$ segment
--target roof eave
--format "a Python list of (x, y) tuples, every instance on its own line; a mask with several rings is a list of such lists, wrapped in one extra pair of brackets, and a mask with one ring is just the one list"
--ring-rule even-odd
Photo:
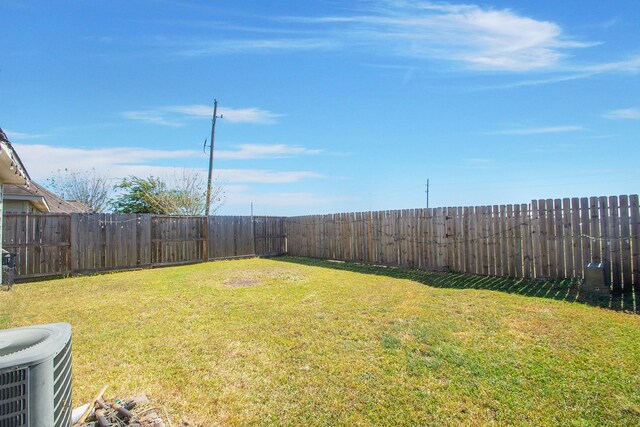
[(26, 201), (30, 203), (40, 212), (52, 212), (46, 200), (43, 196), (29, 196), (13, 195), (9, 195), (3, 194), (3, 200), (8, 201)]
[(19, 185), (29, 185), (30, 178), (19, 157), (9, 142), (7, 141), (0, 140), (0, 179), (3, 183)]

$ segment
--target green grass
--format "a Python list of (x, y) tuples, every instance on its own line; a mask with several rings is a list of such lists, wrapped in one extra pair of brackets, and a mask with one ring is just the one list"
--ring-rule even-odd
[[(563, 300), (526, 296), (507, 289), (490, 290), (470, 276), (412, 272), (288, 258), (224, 261), (188, 266), (62, 279), (16, 285), (11, 292), (0, 292), (0, 328), (61, 321), (72, 323), (74, 336), (74, 403), (88, 401), (103, 385), (109, 384), (108, 396), (127, 397), (142, 391), (165, 406), (175, 421), (181, 419), (195, 425), (549, 425), (636, 425), (640, 416), (640, 316)], [(536, 286), (514, 282), (508, 289)]]

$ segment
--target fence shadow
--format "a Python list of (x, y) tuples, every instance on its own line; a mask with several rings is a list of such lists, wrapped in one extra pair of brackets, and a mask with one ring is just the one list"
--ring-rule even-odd
[(440, 288), (469, 289), (477, 289), (490, 290), (532, 297), (543, 298), (585, 304), (614, 310), (640, 314), (640, 308), (638, 302), (640, 291), (636, 286), (633, 293), (606, 297), (581, 293), (579, 282), (570, 279), (556, 280), (531, 280), (486, 276), (480, 276), (463, 273), (432, 271), (370, 265), (351, 262), (333, 261), (310, 258), (287, 256), (280, 256), (272, 259), (279, 261), (318, 267), (411, 280), (430, 286)]

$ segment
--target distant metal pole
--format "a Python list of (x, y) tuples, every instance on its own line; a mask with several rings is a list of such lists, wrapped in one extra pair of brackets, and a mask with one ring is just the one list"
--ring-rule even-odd
[(426, 207), (428, 210), (429, 206), (429, 179), (427, 179), (426, 186), (426, 191), (425, 189), (426, 195)]
[(213, 165), (214, 149), (214, 144), (215, 130), (217, 115), (217, 101), (218, 100), (214, 99), (214, 108), (213, 113), (211, 133), (210, 153), (207, 190), (206, 203), (205, 216), (209, 217), (211, 200), (212, 180)]

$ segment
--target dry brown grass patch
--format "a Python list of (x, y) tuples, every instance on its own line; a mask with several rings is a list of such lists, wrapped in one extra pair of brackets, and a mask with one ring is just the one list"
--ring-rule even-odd
[(225, 280), (225, 286), (230, 288), (234, 288), (247, 287), (261, 285), (262, 281), (256, 278), (250, 278), (242, 277), (240, 278), (234, 278)]

